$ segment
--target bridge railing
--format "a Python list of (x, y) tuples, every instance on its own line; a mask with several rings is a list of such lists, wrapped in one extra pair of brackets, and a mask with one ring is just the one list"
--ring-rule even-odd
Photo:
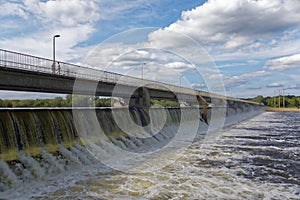
[[(0, 66), (7, 68), (19, 69), (24, 70), (57, 75), (71, 77), (76, 78), (80, 78), (88, 80), (93, 80), (107, 82), (116, 84), (131, 85), (138, 85), (147, 84), (153, 87), (159, 83), (165, 87), (172, 90), (172, 91), (190, 94), (193, 90), (165, 83), (132, 77), (110, 72), (105, 71), (88, 67), (81, 66), (64, 62), (57, 61), (53, 63), (53, 60), (44, 58), (21, 53), (0, 49)], [(51, 68), (55, 63), (55, 71)], [(60, 65), (60, 69), (58, 72), (58, 63)]]
[[(97, 69), (59, 61), (53, 62), (53, 60), (44, 58), (21, 53), (0, 49), (0, 67), (8, 68), (25, 70), (33, 72), (44, 73), (51, 75), (85, 79), (85, 80), (100, 81), (109, 83), (126, 85), (133, 86), (137, 86), (147, 84), (150, 88), (164, 90), (170, 90), (182, 94), (186, 94), (190, 95), (196, 93), (202, 96), (225, 99), (234, 100), (239, 100), (239, 99), (228, 97), (222, 95), (214, 94), (206, 92), (178, 86), (160, 82), (137, 78), (129, 76), (125, 76), (120, 74)], [(60, 71), (58, 71), (58, 62), (60, 66)], [(55, 72), (52, 67), (55, 63)]]

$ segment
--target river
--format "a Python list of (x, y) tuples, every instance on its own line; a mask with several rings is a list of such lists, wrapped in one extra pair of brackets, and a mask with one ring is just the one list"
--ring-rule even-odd
[[(22, 184), (15, 188), (0, 193), (0, 197), (6, 199), (126, 199), (300, 199), (300, 113), (278, 113), (266, 112), (251, 119), (242, 122), (223, 130), (221, 137), (216, 141), (206, 145), (200, 140), (196, 142), (175, 162), (157, 171), (130, 173), (114, 171), (96, 164), (82, 166), (40, 181), (35, 180), (26, 184)], [(165, 159), (172, 156), (172, 151)]]

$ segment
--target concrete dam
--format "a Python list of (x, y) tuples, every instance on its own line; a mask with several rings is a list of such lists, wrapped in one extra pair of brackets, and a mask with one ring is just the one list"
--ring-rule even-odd
[[(122, 149), (135, 152), (145, 152), (150, 151), (154, 148), (162, 147), (169, 143), (175, 136), (178, 131), (179, 127), (192, 122), (199, 124), (195, 140), (204, 138), (209, 126), (207, 125), (218, 119), (208, 118), (208, 124), (201, 117), (201, 109), (197, 109), (199, 114), (193, 118), (190, 114), (184, 114), (192, 112), (196, 108), (189, 108), (177, 109), (179, 108), (150, 109), (151, 120), (151, 130), (160, 129), (158, 133), (154, 134), (142, 130), (144, 117), (137, 109), (130, 112), (131, 120), (124, 118), (126, 111), (122, 108), (115, 108), (114, 111), (123, 121), (126, 126), (128, 132), (124, 132), (115, 122), (112, 112), (113, 109), (108, 108), (106, 109), (96, 109), (96, 116), (101, 129), (105, 136), (98, 134), (97, 131), (90, 133), (85, 133), (88, 138), (84, 138), (78, 131), (75, 124), (72, 109), (5, 109), (0, 111), (0, 153), (1, 158), (0, 163), (0, 191), (14, 186), (21, 182), (36, 179), (42, 179), (46, 176), (63, 172), (76, 165), (80, 166), (89, 164), (93, 162), (98, 162), (85, 148), (85, 143), (89, 141), (102, 148), (105, 149), (105, 143), (110, 142)], [(237, 108), (226, 108), (226, 114), (225, 125), (230, 125), (249, 118), (263, 112), (262, 106), (248, 106), (243, 109)], [(82, 130), (91, 131), (89, 127), (91, 122), (88, 116), (93, 109), (82, 109), (76, 110), (84, 122)], [(167, 119), (161, 119), (165, 112)], [(136, 129), (137, 124), (141, 129)], [(144, 138), (138, 135), (144, 134)]]
[[(139, 167), (141, 163), (133, 164), (135, 157), (141, 155), (148, 158), (153, 154), (162, 155), (157, 153), (166, 148), (177, 150), (187, 147), (196, 140), (210, 141), (218, 138), (220, 132), (224, 127), (232, 125), (255, 116), (263, 112), (264, 108), (260, 104), (229, 97), (166, 84), (159, 88), (155, 82), (129, 77), (123, 77), (119, 74), (90, 69), (87, 74), (80, 73), (79, 66), (66, 63), (61, 63), (63, 69), (59, 75), (51, 73), (51, 60), (4, 50), (0, 50), (0, 89), (4, 90), (27, 91), (68, 94), (72, 93), (99, 96), (116, 96), (125, 99), (127, 106), (120, 108), (75, 107), (69, 108), (40, 108), (0, 109), (0, 191), (6, 191), (23, 183), (38, 180), (46, 180), (50, 177), (82, 166), (91, 165), (104, 166), (116, 170), (128, 170), (132, 168)], [(160, 99), (173, 100), (187, 105), (176, 107), (150, 106), (150, 99)], [(73, 90), (73, 86), (78, 80), (84, 86)], [(157, 161), (151, 158), (150, 168), (156, 165)], [(113, 90), (117, 82), (120, 89), (113, 94)], [(83, 89), (90, 84), (94, 85), (94, 89)], [(180, 102), (178, 97), (186, 101)], [(123, 78), (123, 82), (117, 81)]]

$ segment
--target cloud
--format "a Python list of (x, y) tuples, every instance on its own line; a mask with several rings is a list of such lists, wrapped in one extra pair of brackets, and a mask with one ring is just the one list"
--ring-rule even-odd
[(247, 73), (240, 76), (238, 77), (243, 78), (251, 78), (262, 77), (267, 76), (272, 74), (271, 72), (267, 72), (267, 71), (262, 70), (260, 71), (256, 71), (251, 73)]
[(283, 71), (290, 69), (296, 68), (300, 68), (300, 54), (294, 54), (296, 55), (287, 56), (275, 59), (270, 60), (266, 62), (266, 64), (264, 68), (272, 70)]
[(207, 89), (207, 85), (204, 83), (194, 83), (190, 84), (190, 87), (197, 90), (206, 90)]
[(75, 26), (79, 24), (83, 24), (92, 23), (96, 21), (100, 18), (99, 12), (99, 8), (95, 1), (75, 0), (58, 0), (56, 1), (52, 0), (44, 2), (40, 2), (39, 0), (25, 0), (24, 2), (26, 10), (33, 14), (38, 18), (47, 23), (51, 22), (52, 23), (59, 24), (65, 26)]
[(40, 93), (34, 92), (28, 92), (14, 91), (10, 91), (0, 90), (0, 99), (34, 99), (44, 99), (48, 98), (50, 99), (54, 98), (58, 96), (65, 97), (65, 95), (61, 94)]
[(284, 87), (285, 86), (281, 83), (277, 82), (274, 82), (269, 84), (265, 87), (272, 88)]
[(300, 88), (300, 83), (296, 84), (294, 84), (286, 88), (286, 89), (290, 89), (299, 90)]
[[(278, 0), (251, 1), (239, 0), (228, 1), (218, 0), (210, 0), (202, 5), (190, 10), (182, 12), (181, 19), (167, 27), (151, 34), (151, 38), (152, 40), (164, 38), (165, 30), (179, 32), (190, 36), (201, 44), (209, 46), (217, 46), (225, 50), (231, 50), (240, 48), (249, 49), (256, 49), (261, 47), (264, 43), (264, 41), (269, 41), (269, 43), (275, 43), (273, 38), (275, 34), (281, 34), (289, 28), (294, 28), (299, 26), (300, 10), (299, 2), (296, 0), (288, 0), (284, 1)], [(183, 44), (174, 38), (173, 37), (174, 45)], [(167, 41), (172, 39), (171, 37)]]
[(255, 86), (253, 87), (249, 87), (246, 89), (253, 90), (259, 90), (263, 87), (259, 86)]
[(229, 77), (222, 74), (216, 73), (218, 74), (212, 74), (208, 77), (210, 80), (214, 80), (227, 78)]
[(88, 25), (82, 25), (75, 27), (61, 27), (58, 32), (58, 29), (50, 30), (40, 30), (39, 32), (30, 34), (26, 36), (21, 37), (17, 36), (0, 40), (0, 46), (6, 47), (7, 49), (16, 51), (24, 53), (48, 58), (52, 58), (52, 36), (58, 33), (62, 36), (56, 39), (56, 51), (57, 59), (61, 59), (63, 58), (69, 60), (76, 60), (86, 53), (92, 47), (82, 48), (74, 48), (78, 43), (87, 40), (94, 29)]
[[(103, 7), (108, 9), (103, 9), (101, 13), (104, 20), (110, 20), (126, 18), (137, 18), (152, 17), (156, 13), (155, 12), (154, 8), (158, 2), (154, 1), (142, 0), (129, 1), (123, 0), (119, 0), (117, 1), (99, 1), (99, 2), (102, 7)], [(132, 12), (134, 12), (134, 15), (132, 15)]]
[[(95, 32), (95, 24), (100, 18), (100, 9), (97, 3), (98, 0), (85, 1), (83, 0), (61, 0), (53, 1), (25, 0), (22, 2), (14, 1), (4, 4), (8, 8), (15, 12), (2, 12), (2, 15), (7, 18), (1, 19), (2, 27), (8, 27), (7, 33), (12, 33), (0, 39), (0, 45), (7, 49), (20, 52), (24, 52), (38, 56), (50, 58), (52, 57), (52, 36), (60, 33), (61, 37), (57, 39), (56, 45), (57, 59), (61, 59), (67, 61), (77, 61), (93, 47), (81, 47), (77, 45), (87, 40), (90, 38), (91, 34)], [(15, 14), (25, 19), (25, 26), (18, 26), (18, 31), (12, 32), (13, 27), (9, 27), (9, 23), (17, 24), (20, 20), (12, 18)]]
[(263, 77), (268, 76), (272, 74), (271, 72), (266, 72), (268, 71), (260, 70), (262, 71), (257, 71), (250, 73), (243, 74), (238, 76), (224, 76), (223, 74), (223, 78), (224, 84), (227, 89), (237, 87), (248, 84), (248, 83), (253, 81), (260, 77)]
[(177, 62), (172, 62), (165, 64), (166, 68), (173, 70), (177, 70), (182, 73), (183, 72), (190, 71), (188, 70), (192, 70), (196, 67), (191, 64), (185, 63), (186, 62), (181, 62), (175, 61)]
[(134, 44), (110, 43), (106, 43), (108, 44), (103, 44), (94, 49), (86, 58), (86, 62), (91, 66), (98, 69), (110, 71), (118, 73), (125, 74), (132, 76), (140, 77), (142, 66), (144, 71), (144, 77), (149, 79), (162, 81), (169, 83), (173, 82), (177, 83), (179, 79), (178, 78), (181, 74), (189, 72), (195, 72), (196, 67), (177, 55), (167, 51), (163, 51), (159, 49), (148, 48), (146, 47), (143, 48), (144, 44)]
[(232, 63), (227, 63), (217, 64), (217, 68), (219, 69), (224, 68), (229, 68), (234, 67), (247, 66), (249, 63), (250, 62), (246, 63), (239, 62), (235, 63), (234, 62)]
[(0, 4), (1, 8), (0, 16), (16, 16), (20, 17), (24, 19), (26, 19), (28, 18), (28, 14), (27, 14), (23, 5), (19, 4), (12, 3), (10, 2), (5, 2), (7, 3), (2, 3)]

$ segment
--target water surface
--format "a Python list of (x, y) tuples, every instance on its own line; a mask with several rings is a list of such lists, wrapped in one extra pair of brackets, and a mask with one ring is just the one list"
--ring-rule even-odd
[[(129, 173), (113, 171), (97, 165), (84, 166), (53, 177), (45, 181), (34, 181), (28, 186), (23, 185), (13, 190), (2, 193), (3, 198), (11, 198), (56, 199), (60, 198), (73, 199), (300, 199), (300, 113), (275, 113), (267, 112), (249, 120), (240, 123), (224, 130), (221, 137), (218, 141), (205, 144), (200, 140), (193, 144), (183, 156), (172, 164), (154, 172)], [(166, 154), (165, 159), (172, 156), (172, 151)]]

